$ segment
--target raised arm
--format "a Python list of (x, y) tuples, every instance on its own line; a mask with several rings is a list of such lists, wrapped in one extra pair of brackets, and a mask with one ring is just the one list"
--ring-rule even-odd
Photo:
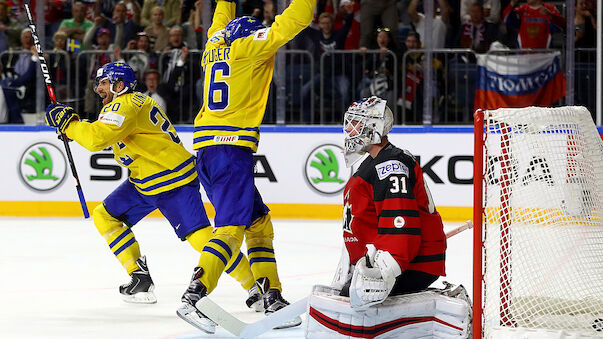
[(117, 23), (119, 24), (115, 24), (115, 30), (114, 43), (113, 41), (114, 46), (120, 46), (124, 45), (124, 23)]
[(551, 21), (551, 23), (558, 27), (562, 29), (565, 29), (566, 24), (566, 20), (556, 8), (556, 7), (552, 5), (544, 4), (541, 10), (544, 14), (548, 16)]
[(520, 20), (519, 19), (517, 14), (514, 10), (517, 5), (518, 0), (511, 0), (503, 12), (503, 21), (507, 26), (508, 27), (515, 28), (519, 27)]
[(283, 45), (291, 40), (311, 23), (313, 17), (316, 0), (293, 0), (286, 10), (282, 14), (275, 17), (275, 21), (270, 28), (263, 29), (250, 36), (235, 42), (245, 46), (244, 48), (235, 49), (236, 53), (244, 53), (245, 55), (256, 56), (260, 59), (270, 57)]
[(150, 25), (152, 24), (151, 19), (151, 12), (153, 7), (154, 7), (150, 1), (151, 0), (145, 0), (142, 7), (140, 17), (140, 24), (145, 27)]
[(447, 24), (451, 23), (450, 22), (450, 18), (452, 10), (452, 9), (446, 0), (438, 0), (438, 1), (440, 8), (440, 14), (443, 22)]
[(225, 28), (230, 21), (235, 18), (236, 14), (236, 5), (234, 0), (219, 0), (216, 7), (213, 18), (212, 23), (208, 31), (208, 39), (212, 37), (214, 33), (220, 30)]
[(420, 18), (419, 14), (417, 10), (418, 4), (418, 0), (411, 0), (408, 6), (407, 10), (412, 23), (415, 24), (419, 22)]
[(99, 16), (95, 17), (93, 26), (87, 30), (84, 36), (83, 44), (82, 48), (85, 50), (88, 50), (93, 48), (93, 39), (98, 29), (101, 25), (100, 23), (103, 19)]
[(137, 25), (141, 25), (141, 8), (137, 1), (129, 0), (126, 2), (130, 2), (132, 6), (133, 14), (132, 21)]

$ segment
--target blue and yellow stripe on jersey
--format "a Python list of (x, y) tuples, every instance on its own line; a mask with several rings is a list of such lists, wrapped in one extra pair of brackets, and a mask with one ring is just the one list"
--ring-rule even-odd
[(196, 177), (195, 159), (192, 155), (191, 157), (173, 169), (167, 169), (143, 178), (130, 178), (130, 181), (134, 184), (138, 191), (144, 194), (156, 194), (162, 191), (169, 190), (176, 187), (179, 187), (191, 181)]
[(204, 147), (220, 144), (226, 144), (247, 147), (256, 152), (259, 141), (259, 127), (263, 119), (274, 67), (274, 58), (277, 50), (309, 25), (312, 19), (316, 0), (293, 0), (286, 10), (280, 15), (276, 16), (275, 21), (270, 28), (262, 29), (249, 36), (235, 40), (231, 45), (227, 46), (223, 36), (225, 27), (235, 16), (236, 9), (235, 3), (227, 1), (218, 1), (211, 26), (208, 31), (208, 40), (202, 58), (202, 65), (205, 74), (204, 91), (204, 103), (195, 120), (195, 127), (193, 148), (197, 150)]
[(193, 181), (197, 176), (195, 168), (195, 159), (183, 146), (174, 128), (167, 117), (156, 102), (151, 98), (139, 92), (134, 92), (118, 96), (104, 106), (96, 122), (73, 121), (69, 124), (66, 130), (68, 137), (76, 141), (84, 147), (91, 151), (99, 151), (111, 145), (117, 162), (130, 170), (129, 179), (140, 193), (147, 195), (153, 195), (168, 191), (185, 185)]
[(194, 129), (194, 136), (193, 143), (199, 148), (220, 143), (235, 143), (240, 146), (248, 147), (253, 149), (257, 149), (259, 142), (259, 127), (242, 127), (213, 125), (215, 126), (196, 126)]

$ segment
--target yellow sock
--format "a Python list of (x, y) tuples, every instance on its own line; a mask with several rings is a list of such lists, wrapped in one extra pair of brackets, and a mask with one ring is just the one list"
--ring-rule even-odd
[(218, 279), (230, 260), (236, 260), (237, 256), (232, 255), (234, 252), (240, 249), (244, 234), (244, 226), (225, 226), (216, 228), (214, 235), (205, 245), (202, 249), (199, 262), (199, 266), (203, 268), (204, 273), (200, 279), (202, 283), (206, 286), (208, 294), (215, 289)]
[(93, 211), (93, 219), (96, 227), (99, 232), (107, 242), (111, 250), (129, 274), (138, 269), (136, 261), (141, 256), (139, 246), (130, 228), (123, 225), (122, 221), (118, 220), (109, 214), (103, 204), (99, 204)]
[[(238, 248), (233, 251), (230, 260), (228, 260), (225, 268), (225, 272), (238, 281), (245, 290), (249, 289), (253, 286), (254, 278), (250, 268), (248, 260), (246, 256), (240, 252)], [(187, 241), (191, 244), (191, 246), (201, 253), (208, 241), (212, 239), (214, 235), (212, 227), (205, 227), (205, 228), (198, 230), (186, 237)]]
[(270, 282), (270, 288), (282, 290), (280, 280), (278, 276), (277, 268), (273, 245), (274, 233), (270, 215), (266, 215), (255, 220), (249, 229), (245, 231), (245, 239), (248, 251), (249, 261), (253, 275), (256, 280), (263, 277), (267, 277)]
[(234, 253), (232, 258), (227, 264), (224, 271), (240, 283), (245, 290), (249, 290), (253, 285), (255, 280), (251, 270), (249, 262), (246, 256), (239, 250), (237, 250), (238, 254)]

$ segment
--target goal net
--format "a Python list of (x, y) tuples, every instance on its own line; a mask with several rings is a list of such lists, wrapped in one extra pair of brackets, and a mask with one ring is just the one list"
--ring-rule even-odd
[[(589, 336), (603, 336), (603, 144), (588, 110), (582, 107), (540, 108), (529, 107), (518, 109), (503, 109), (476, 112), (475, 125), (475, 217), (476, 245), (474, 262), (475, 336), (481, 328), (484, 337), (497, 337), (497, 333), (508, 333), (526, 331), (559, 332)], [(477, 226), (482, 219), (482, 227)]]

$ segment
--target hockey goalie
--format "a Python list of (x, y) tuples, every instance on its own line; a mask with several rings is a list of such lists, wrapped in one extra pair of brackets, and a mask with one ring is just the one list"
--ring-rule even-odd
[(419, 164), (410, 153), (391, 144), (386, 136), (393, 126), (393, 116), (385, 101), (377, 97), (370, 97), (353, 103), (345, 113), (344, 120), (346, 165), (350, 167), (367, 153), (368, 155), (348, 182), (344, 191), (343, 225), (344, 249), (331, 287), (316, 286), (310, 298), (306, 334), (307, 338), (466, 338), (470, 336), (471, 307), (464, 287), (448, 285), (445, 289), (427, 289), (431, 284), (445, 274), (445, 261), (446, 239), (441, 218), (436, 210)]

